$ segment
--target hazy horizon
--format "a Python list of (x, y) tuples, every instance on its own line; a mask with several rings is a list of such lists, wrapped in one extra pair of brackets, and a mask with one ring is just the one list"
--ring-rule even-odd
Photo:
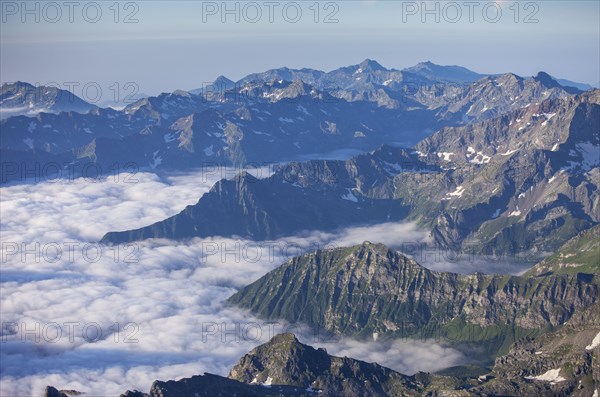
[[(227, 2), (226, 9), (221, 10), (221, 2), (157, 1), (119, 4), (119, 11), (104, 2), (98, 10), (83, 3), (77, 8), (55, 10), (42, 1), (37, 9), (32, 4), (29, 15), (18, 3), (10, 10), (3, 1), (2, 10), (0, 61), (2, 82), (24, 81), (37, 83), (96, 82), (107, 89), (114, 83), (136, 82), (140, 92), (152, 95), (178, 89), (189, 90), (198, 88), (222, 74), (235, 81), (248, 74), (281, 67), (318, 69), (328, 71), (344, 66), (356, 64), (367, 58), (376, 60), (387, 68), (402, 69), (427, 60), (440, 65), (459, 65), (482, 74), (513, 73), (525, 77), (544, 71), (557, 78), (594, 85), (600, 81), (600, 51), (596, 38), (600, 36), (599, 2), (522, 2), (518, 10), (509, 1), (481, 2), (472, 11), (458, 3), (461, 8), (446, 8), (448, 3), (430, 2), (421, 10), (421, 2), (372, 1), (318, 2), (318, 14), (313, 3), (275, 2), (280, 5), (271, 11), (258, 1), (256, 8), (248, 7), (248, 2)], [(294, 5), (299, 3), (300, 15), (294, 23)], [(101, 15), (93, 24), (94, 15)]]

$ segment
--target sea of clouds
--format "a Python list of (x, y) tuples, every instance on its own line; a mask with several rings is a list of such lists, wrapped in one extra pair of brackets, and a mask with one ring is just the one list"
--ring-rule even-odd
[[(0, 225), (2, 244), (0, 270), (1, 339), (0, 344), (0, 396), (40, 396), (46, 385), (86, 392), (90, 396), (116, 396), (128, 389), (147, 391), (154, 380), (178, 379), (207, 372), (225, 375), (241, 356), (281, 331), (299, 331), (300, 340), (327, 348), (329, 353), (379, 363), (405, 373), (432, 371), (470, 361), (464, 354), (435, 340), (362, 342), (346, 338), (337, 341), (315, 338), (315, 331), (304, 331), (283, 322), (272, 324), (224, 304), (225, 300), (240, 288), (257, 279), (295, 255), (316, 249), (357, 244), (367, 240), (398, 247), (407, 242), (428, 242), (428, 234), (411, 223), (366, 226), (343, 229), (335, 233), (313, 232), (261, 243), (224, 238), (194, 239), (187, 241), (151, 240), (118, 247), (101, 246), (95, 243), (107, 232), (142, 227), (178, 213), (187, 205), (194, 204), (223, 174), (200, 170), (192, 173), (173, 175), (138, 174), (133, 178), (77, 179), (17, 184), (1, 188)], [(256, 170), (257, 176), (269, 175), (263, 170)], [(443, 262), (439, 266), (447, 268), (449, 263)]]

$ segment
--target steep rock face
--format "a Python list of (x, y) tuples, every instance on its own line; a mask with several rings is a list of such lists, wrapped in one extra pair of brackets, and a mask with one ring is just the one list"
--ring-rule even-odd
[(600, 352), (600, 304), (595, 304), (590, 307), (577, 313), (563, 326), (559, 330), (534, 339), (526, 338), (513, 345), (508, 354), (497, 358), (489, 380), (472, 391), (486, 395), (506, 395), (523, 396), (540, 395), (590, 397), (598, 394), (600, 387), (600, 364), (597, 357)]
[[(486, 164), (492, 161), (504, 161), (515, 152), (526, 149), (536, 149), (554, 152), (558, 155), (563, 153), (557, 153), (566, 143), (572, 150), (577, 143), (589, 142), (596, 146), (600, 140), (597, 132), (600, 100), (600, 90), (594, 90), (575, 97), (557, 98), (550, 99), (521, 108), (502, 116), (464, 126), (445, 128), (419, 143), (415, 148), (433, 161), (447, 165), (466, 164)], [(436, 155), (441, 151), (453, 153), (450, 157)], [(564, 154), (569, 157), (568, 149)]]
[(598, 192), (600, 156), (600, 91), (596, 90), (571, 99), (546, 101), (498, 118), (470, 124), (464, 127), (443, 129), (415, 147), (424, 162), (446, 169), (444, 173), (401, 174), (395, 177), (396, 196), (412, 206), (411, 217), (432, 229), (437, 240), (446, 246), (459, 246), (465, 241), (478, 242), (487, 253), (516, 253), (531, 250), (541, 252), (555, 250), (569, 238), (599, 222), (600, 197)]
[[(581, 275), (569, 275), (534, 279), (476, 274), (466, 275), (433, 272), (421, 266), (414, 261), (380, 244), (365, 243), (354, 247), (315, 252), (294, 258), (232, 296), (229, 302), (268, 318), (281, 318), (294, 322), (302, 322), (331, 331), (337, 334), (354, 335), (386, 334), (400, 336), (412, 335), (425, 328), (460, 329), (466, 323), (484, 328), (494, 326), (529, 329), (539, 329), (558, 326), (570, 318), (577, 309), (590, 305), (597, 299), (598, 288), (591, 276)], [(451, 335), (460, 340), (462, 335)], [(487, 339), (498, 336), (490, 334)]]
[[(550, 88), (560, 88), (566, 91), (567, 93), (576, 94), (581, 92), (581, 89), (577, 88), (578, 87), (568, 85), (568, 82), (563, 80), (564, 84), (559, 81), (559, 79), (555, 79), (547, 73), (540, 71), (533, 79)], [(588, 86), (583, 89), (584, 91), (592, 88)]]

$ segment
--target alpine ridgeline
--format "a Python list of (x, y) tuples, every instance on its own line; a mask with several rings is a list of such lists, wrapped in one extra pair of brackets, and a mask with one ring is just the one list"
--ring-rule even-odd
[(306, 230), (334, 230), (340, 227), (387, 221), (414, 221), (431, 232), (438, 246), (460, 249), (466, 244), (479, 252), (492, 255), (512, 255), (526, 253), (541, 257), (548, 252), (553, 252), (578, 233), (600, 222), (600, 134), (600, 89), (564, 99), (550, 99), (500, 116), (459, 127), (445, 128), (419, 143), (411, 150), (387, 146), (345, 161), (327, 160), (292, 163), (279, 167), (271, 177), (260, 180), (245, 172), (231, 180), (221, 180), (194, 205), (189, 206), (177, 215), (141, 229), (106, 234), (102, 241), (106, 243), (120, 243), (149, 238), (181, 239), (210, 236), (239, 236), (256, 240), (272, 239)]
[[(403, 70), (387, 69), (371, 59), (359, 64), (340, 68), (327, 73), (315, 70), (282, 68), (250, 75), (235, 83), (222, 75), (213, 83), (189, 92), (181, 90), (138, 99), (138, 94), (126, 99), (130, 102), (123, 109), (101, 108), (87, 103), (68, 92), (51, 87), (35, 87), (26, 83), (4, 84), (0, 93), (0, 110), (2, 133), (0, 152), (5, 162), (20, 164), (26, 171), (51, 163), (53, 171), (57, 165), (65, 165), (58, 173), (68, 172), (84, 177), (87, 164), (103, 170), (118, 168), (148, 170), (187, 170), (211, 164), (237, 166), (254, 163), (277, 162), (332, 156), (349, 151), (373, 150), (389, 141), (409, 147), (441, 128), (491, 118), (549, 98), (566, 99), (580, 91), (559, 84), (548, 75), (524, 78), (511, 74), (492, 76), (481, 75), (460, 67), (435, 65), (428, 62)], [(23, 179), (27, 174), (3, 166), (2, 183)]]
[(559, 326), (571, 318), (576, 311), (590, 306), (597, 300), (599, 291), (597, 280), (593, 275), (582, 273), (533, 277), (476, 274), (466, 275), (430, 271), (414, 261), (383, 245), (366, 242), (354, 247), (322, 250), (296, 257), (247, 286), (229, 298), (228, 302), (264, 318), (281, 319), (301, 323), (339, 335), (371, 337), (424, 337), (431, 335), (442, 337), (451, 342), (465, 343), (486, 341), (485, 347), (492, 356), (506, 349), (510, 343), (525, 335), (535, 335)]

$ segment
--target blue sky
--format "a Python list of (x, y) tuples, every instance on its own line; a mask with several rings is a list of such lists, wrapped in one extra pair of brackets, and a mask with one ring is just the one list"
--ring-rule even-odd
[[(465, 2), (421, 2), (361, 0), (329, 2), (301, 1), (296, 2), (278, 1), (268, 7), (264, 1), (248, 2), (228, 2), (226, 8), (239, 11), (223, 15), (222, 2), (182, 1), (156, 1), (116, 2), (112, 1), (80, 2), (70, 11), (62, 2), (26, 2), (31, 14), (24, 13), (22, 3), (2, 1), (0, 29), (0, 81), (5, 82), (20, 80), (43, 83), (96, 82), (105, 89), (113, 83), (135, 82), (142, 92), (153, 94), (164, 91), (196, 88), (222, 74), (236, 80), (249, 73), (277, 67), (309, 67), (326, 70), (357, 63), (366, 58), (376, 59), (386, 67), (401, 68), (426, 60), (441, 64), (458, 64), (483, 73), (513, 72), (527, 77), (543, 70), (555, 76), (595, 84), (600, 78), (600, 6), (598, 1), (495, 1), (474, 2), (470, 9)], [(128, 14), (134, 23), (123, 23)], [(332, 23), (324, 23), (328, 14)], [(423, 14), (424, 7), (433, 12)]]

